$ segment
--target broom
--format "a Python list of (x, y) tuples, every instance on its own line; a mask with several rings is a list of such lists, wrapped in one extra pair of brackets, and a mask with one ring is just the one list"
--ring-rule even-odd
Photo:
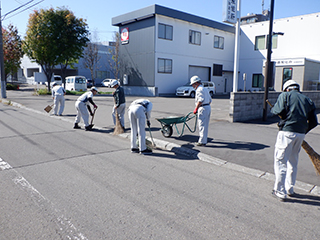
[(124, 130), (120, 122), (119, 116), (117, 110), (118, 109), (115, 109), (116, 121), (115, 128), (113, 134), (114, 135), (116, 135), (124, 133)]
[[(301, 146), (303, 146), (302, 147), (308, 155), (315, 169), (317, 174), (320, 175), (320, 155), (316, 152), (314, 150), (304, 139)], [(266, 101), (272, 109), (273, 105), (269, 102), (268, 98)], [(279, 117), (281, 118), (280, 115)]]
[(155, 148), (156, 148), (156, 145), (153, 139), (150, 127), (150, 124), (148, 124), (148, 127), (150, 135), (152, 142), (152, 147)]

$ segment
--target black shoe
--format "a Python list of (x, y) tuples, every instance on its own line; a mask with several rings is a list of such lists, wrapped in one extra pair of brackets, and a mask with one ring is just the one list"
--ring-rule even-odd
[(139, 153), (139, 149), (137, 148), (131, 148), (131, 153)]
[(73, 128), (76, 129), (81, 129), (81, 127), (77, 124), (79, 123), (75, 123)]
[(93, 126), (94, 125), (89, 125), (85, 127), (86, 132), (87, 131), (91, 131)]
[(140, 151), (140, 154), (145, 154), (143, 155), (152, 154), (152, 150), (151, 150), (147, 148), (148, 149), (146, 149), (142, 151)]

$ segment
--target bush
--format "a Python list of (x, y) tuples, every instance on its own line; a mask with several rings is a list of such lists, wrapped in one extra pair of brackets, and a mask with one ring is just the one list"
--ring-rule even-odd
[(7, 83), (6, 86), (6, 90), (15, 90), (19, 89), (19, 86), (15, 84)]
[(50, 92), (49, 92), (47, 88), (43, 88), (45, 89), (40, 89), (36, 91), (37, 95), (49, 95), (52, 93)]

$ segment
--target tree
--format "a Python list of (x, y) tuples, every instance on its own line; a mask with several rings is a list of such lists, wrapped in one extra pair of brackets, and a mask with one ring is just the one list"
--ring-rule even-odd
[(115, 32), (113, 37), (114, 45), (115, 43), (114, 48), (109, 48), (109, 53), (111, 54), (112, 58), (110, 59), (108, 59), (109, 66), (115, 78), (117, 79), (119, 78), (120, 68), (120, 59), (119, 52), (120, 40), (120, 36), (119, 32)]
[(68, 66), (73, 66), (73, 64), (78, 62), (79, 58), (83, 56), (84, 47), (86, 46), (89, 41), (88, 34), (89, 36), (89, 31), (87, 30), (87, 26), (83, 19), (77, 19), (73, 14), (73, 13), (67, 10), (63, 10), (59, 12), (64, 20), (63, 29), (60, 30), (63, 34), (61, 44), (60, 46), (61, 54), (58, 60), (60, 63), (61, 69), (61, 73), (63, 81), (65, 84), (66, 70)]
[(22, 45), (22, 41), (18, 33), (18, 32), (17, 28), (10, 24), (7, 28), (2, 28), (3, 41), (4, 63), (5, 76), (5, 80), (7, 80), (7, 78), (10, 74), (13, 75), (17, 72), (19, 67), (20, 67), (21, 62), (21, 58), (23, 57)]
[(90, 42), (84, 51), (83, 62), (83, 66), (88, 69), (89, 69), (91, 74), (91, 78), (94, 82), (95, 76), (95, 70), (96, 70), (98, 66), (97, 65), (100, 59), (100, 57), (98, 51), (98, 45), (94, 43)]
[(41, 66), (47, 78), (48, 85), (48, 89), (50, 92), (50, 86), (51, 78), (53, 74), (53, 70), (55, 66), (61, 64), (63, 69), (74, 62), (82, 55), (82, 51), (84, 47), (89, 40), (87, 37), (89, 33), (87, 29), (87, 25), (83, 19), (77, 19), (72, 12), (64, 8), (57, 8), (57, 10), (51, 8), (47, 10), (42, 9), (31, 14), (29, 19), (28, 26), (23, 48), (27, 56), (32, 59)]

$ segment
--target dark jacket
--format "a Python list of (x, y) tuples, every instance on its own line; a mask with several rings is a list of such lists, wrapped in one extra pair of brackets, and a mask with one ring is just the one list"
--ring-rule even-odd
[(115, 102), (115, 106), (118, 107), (122, 104), (125, 103), (125, 96), (123, 88), (119, 86), (115, 91), (113, 95)]
[(316, 107), (312, 100), (298, 91), (299, 90), (292, 90), (289, 92), (284, 92), (280, 94), (274, 106), (271, 110), (272, 113), (280, 116), (281, 120), (279, 124), (279, 129), (283, 131), (287, 131), (292, 132), (301, 133), (305, 134), (313, 128), (318, 125), (317, 118), (315, 111)]

